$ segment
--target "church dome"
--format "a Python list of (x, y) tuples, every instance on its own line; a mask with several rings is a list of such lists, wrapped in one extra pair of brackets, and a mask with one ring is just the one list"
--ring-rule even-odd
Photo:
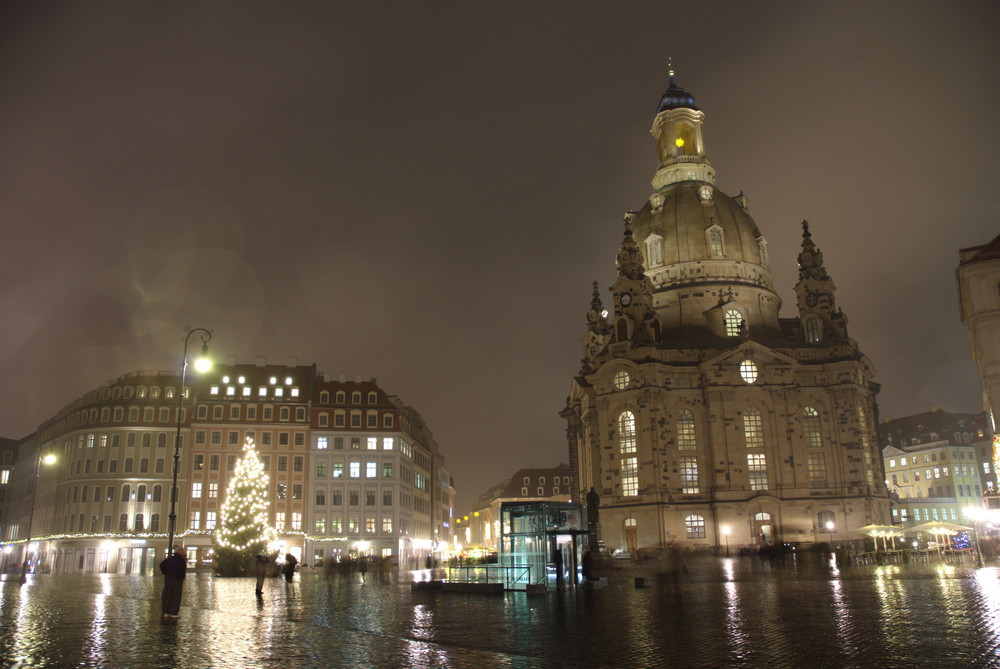
[[(743, 262), (766, 267), (766, 258), (762, 257), (761, 235), (756, 224), (743, 205), (711, 184), (697, 181), (675, 184), (654, 194), (642, 209), (633, 224), (633, 234), (640, 245), (645, 244), (650, 234), (662, 238), (663, 246), (660, 265), (670, 265), (680, 263), (719, 260), (730, 262)], [(647, 253), (647, 270), (656, 269), (651, 264)], [(711, 235), (713, 229), (719, 235)]]
[(694, 96), (686, 91), (678, 85), (672, 71), (670, 71), (668, 88), (663, 95), (656, 110), (656, 115), (666, 110), (681, 108), (686, 108), (698, 110), (696, 105)]

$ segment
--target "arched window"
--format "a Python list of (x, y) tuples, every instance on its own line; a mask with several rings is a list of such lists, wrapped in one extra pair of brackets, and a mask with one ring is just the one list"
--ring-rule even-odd
[(128, 513), (121, 513), (119, 520), (119, 532), (126, 532), (128, 529)]
[(747, 448), (763, 448), (764, 444), (762, 419), (760, 411), (754, 407), (748, 407), (743, 416), (745, 444)]
[(126, 447), (135, 447), (135, 433), (127, 433), (126, 442)]
[(160, 515), (156, 513), (151, 515), (149, 530), (152, 532), (159, 532), (159, 527)]
[(680, 411), (677, 418), (676, 435), (676, 441), (678, 450), (696, 450), (697, 446), (694, 415), (690, 410), (685, 409)]
[(742, 315), (737, 309), (729, 309), (725, 311), (724, 319), (725, 329), (725, 336), (730, 337), (740, 336), (742, 325), (744, 320)]
[(817, 517), (817, 527), (819, 532), (828, 533), (833, 533), (836, 529), (834, 512), (829, 510), (823, 510), (818, 512)]
[(135, 519), (134, 531), (139, 532), (144, 531), (144, 517), (142, 513), (136, 514)]
[(140, 484), (137, 488), (137, 500), (140, 502), (146, 502), (146, 492), (147, 488), (145, 484)]
[(724, 236), (722, 229), (716, 225), (709, 228), (706, 232), (706, 237), (710, 255), (713, 257), (720, 257), (725, 255)]
[(649, 236), (646, 241), (646, 255), (648, 267), (655, 267), (662, 264), (662, 238), (655, 234)]
[(811, 317), (805, 321), (805, 338), (807, 343), (819, 343), (821, 340), (821, 331), (819, 318)]
[(152, 502), (160, 502), (162, 495), (162, 489), (161, 485), (153, 485), (153, 497)]
[(148, 473), (149, 467), (149, 458), (141, 458), (140, 460), (139, 473)]
[(635, 452), (636, 448), (635, 415), (629, 411), (624, 411), (619, 415), (618, 422), (618, 435), (619, 445), (621, 453), (630, 453)]
[(142, 447), (150, 447), (151, 443), (151, 434), (147, 432), (142, 435)]
[(166, 446), (167, 438), (167, 433), (159, 433), (157, 440), (157, 448), (161, 448)]
[(321, 391), (320, 396), (320, 402), (323, 404), (327, 404), (329, 403), (330, 395), (329, 391)]
[(685, 518), (685, 526), (688, 539), (698, 539), (705, 538), (706, 534), (705, 529), (705, 520), (703, 516), (697, 515), (690, 515)]
[(131, 488), (129, 484), (125, 484), (122, 489), (122, 493), (121, 502), (128, 502), (130, 498)]
[(822, 440), (819, 415), (818, 411), (814, 407), (808, 406), (803, 408), (803, 426), (805, 442), (806, 446), (816, 448), (822, 447)]

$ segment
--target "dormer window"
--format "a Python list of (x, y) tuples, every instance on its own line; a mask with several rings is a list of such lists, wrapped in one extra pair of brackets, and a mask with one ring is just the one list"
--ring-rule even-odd
[(646, 241), (646, 251), (647, 267), (654, 267), (662, 265), (662, 238), (654, 234), (648, 237)]
[(725, 336), (730, 337), (736, 337), (741, 335), (741, 328), (744, 321), (742, 314), (737, 310), (732, 308), (725, 311), (724, 319), (725, 327)]
[(725, 241), (724, 232), (720, 225), (715, 224), (706, 229), (706, 241), (710, 256), (715, 257), (721, 257), (725, 256)]
[(805, 322), (805, 339), (807, 343), (819, 343), (821, 340), (821, 331), (819, 319), (815, 317), (810, 317)]

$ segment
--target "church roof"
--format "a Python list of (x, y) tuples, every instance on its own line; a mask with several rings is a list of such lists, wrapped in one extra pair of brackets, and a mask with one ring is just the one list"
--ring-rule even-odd
[(977, 247), (972, 247), (960, 250), (960, 264), (963, 265), (970, 263), (988, 260), (995, 260), (1000, 258), (1000, 234), (991, 241), (985, 245)]
[(668, 88), (662, 96), (656, 111), (657, 115), (666, 110), (678, 108), (686, 108), (698, 110), (696, 105), (694, 96), (680, 87), (676, 81), (672, 68), (669, 72), (669, 79)]

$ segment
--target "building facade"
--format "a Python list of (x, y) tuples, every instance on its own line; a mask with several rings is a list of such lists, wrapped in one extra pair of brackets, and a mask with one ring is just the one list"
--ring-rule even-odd
[[(8, 502), (4, 508), (2, 568), (12, 571), (27, 557), (34, 568), (59, 572), (106, 573), (151, 573), (167, 547), (175, 438), (180, 438), (175, 543), (186, 545), (191, 566), (210, 565), (213, 533), (217, 529), (226, 490), (247, 436), (254, 441), (268, 477), (268, 516), (280, 539), (273, 549), (294, 554), (304, 565), (343, 555), (378, 554), (402, 561), (422, 559), (442, 542), (450, 543), (454, 485), (431, 433), (416, 410), (384, 392), (374, 380), (331, 380), (292, 359), (285, 365), (273, 365), (260, 358), (255, 364), (237, 364), (233, 359), (200, 377), (192, 375), (182, 397), (178, 373), (134, 371), (92, 391), (54, 415), (20, 443), (10, 469)], [(55, 455), (53, 465), (42, 464), (44, 455)]]
[(520, 502), (537, 501), (568, 502), (572, 500), (574, 472), (567, 464), (552, 468), (527, 468), (518, 470), (509, 478), (480, 495), (472, 511), (468, 514), (456, 519), (455, 541), (463, 546), (478, 546), (496, 552), (500, 537), (500, 507), (505, 502)]
[[(991, 432), (996, 433), (996, 412), (1000, 402), (1000, 235), (987, 244), (960, 250), (960, 261), (957, 273), (962, 322), (968, 326), (972, 357), (977, 366), (983, 391), (983, 408), (989, 416)], [(992, 446), (993, 468), (1000, 466), (1000, 443), (994, 442)]]
[(797, 316), (780, 318), (781, 299), (773, 286), (766, 240), (748, 212), (746, 197), (725, 195), (715, 184), (715, 171), (707, 159), (703, 129), (704, 114), (670, 72), (669, 86), (655, 113), (652, 130), (658, 161), (650, 196), (639, 210), (626, 213), (624, 236), (617, 255), (618, 278), (611, 288), (609, 311), (595, 282), (582, 345), (583, 360), (562, 413), (568, 424), (569, 455), (579, 481), (579, 502), (592, 485), (600, 496), (600, 535), (610, 550), (632, 550), (675, 542), (693, 548), (717, 548), (728, 538), (730, 543), (810, 543), (828, 540), (829, 517), (840, 531), (889, 520), (890, 510), (877, 435), (877, 408), (873, 366), (848, 334), (846, 315), (836, 306), (834, 281), (826, 272), (823, 257), (804, 222), (795, 295)]
[(907, 527), (935, 520), (960, 523), (968, 522), (966, 510), (972, 507), (982, 507), (982, 494), (995, 489), (996, 477), (992, 460), (992, 432), (987, 413), (959, 414), (935, 410), (884, 422), (879, 427), (888, 488), (893, 497), (892, 512), (893, 523)]

